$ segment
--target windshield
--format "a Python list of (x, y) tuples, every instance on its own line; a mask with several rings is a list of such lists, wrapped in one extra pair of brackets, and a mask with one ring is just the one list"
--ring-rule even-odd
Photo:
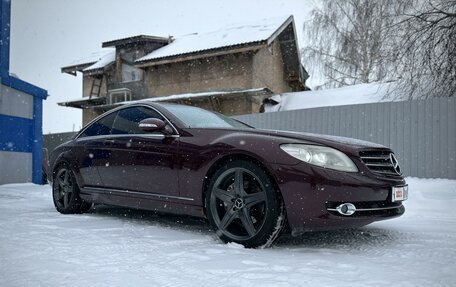
[(165, 108), (167, 109), (183, 122), (187, 127), (192, 128), (232, 128), (249, 129), (254, 128), (239, 121), (223, 115), (218, 113), (211, 112), (200, 108), (188, 106), (179, 105), (165, 104)]

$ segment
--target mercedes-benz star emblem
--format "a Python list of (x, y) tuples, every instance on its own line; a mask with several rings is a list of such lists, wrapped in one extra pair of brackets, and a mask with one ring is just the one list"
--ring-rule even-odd
[(241, 209), (244, 205), (244, 201), (240, 198), (236, 198), (234, 202), (234, 207), (237, 209)]
[(401, 174), (401, 171), (398, 161), (393, 153), (391, 153), (390, 156), (390, 160), (393, 167), (396, 173), (399, 175)]

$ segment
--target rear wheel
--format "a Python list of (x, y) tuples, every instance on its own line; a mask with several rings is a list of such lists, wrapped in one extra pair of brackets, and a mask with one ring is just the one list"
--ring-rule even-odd
[(84, 201), (80, 198), (79, 193), (80, 190), (77, 184), (75, 177), (73, 173), (67, 164), (62, 164), (54, 171), (53, 188), (53, 200), (55, 207), (59, 212), (64, 214), (81, 213), (88, 211), (91, 208), (92, 204)]
[(285, 214), (283, 204), (274, 187), (271, 180), (264, 170), (260, 166), (248, 161), (239, 160), (227, 163), (216, 172), (209, 185), (208, 192), (206, 199), (206, 211), (211, 224), (216, 228), (218, 237), (225, 242), (234, 242), (239, 243), (249, 248), (266, 247), (273, 243), (280, 233), (285, 223)]

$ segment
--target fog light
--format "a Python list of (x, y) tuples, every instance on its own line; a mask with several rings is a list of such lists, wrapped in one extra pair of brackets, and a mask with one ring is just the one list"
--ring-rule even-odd
[(341, 213), (340, 214), (348, 216), (353, 214), (356, 212), (356, 208), (354, 204), (350, 203), (343, 203), (336, 207), (337, 212)]

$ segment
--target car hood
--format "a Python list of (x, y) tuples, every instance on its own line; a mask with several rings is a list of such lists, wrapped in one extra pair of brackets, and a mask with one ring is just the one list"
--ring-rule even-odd
[(250, 131), (248, 131), (253, 133), (285, 138), (297, 140), (301, 140), (306, 142), (310, 142), (330, 146), (336, 148), (342, 148), (340, 147), (356, 149), (388, 149), (384, 146), (376, 143), (352, 138), (336, 136), (308, 133), (299, 132), (283, 131), (272, 130), (258, 129), (254, 129)]

